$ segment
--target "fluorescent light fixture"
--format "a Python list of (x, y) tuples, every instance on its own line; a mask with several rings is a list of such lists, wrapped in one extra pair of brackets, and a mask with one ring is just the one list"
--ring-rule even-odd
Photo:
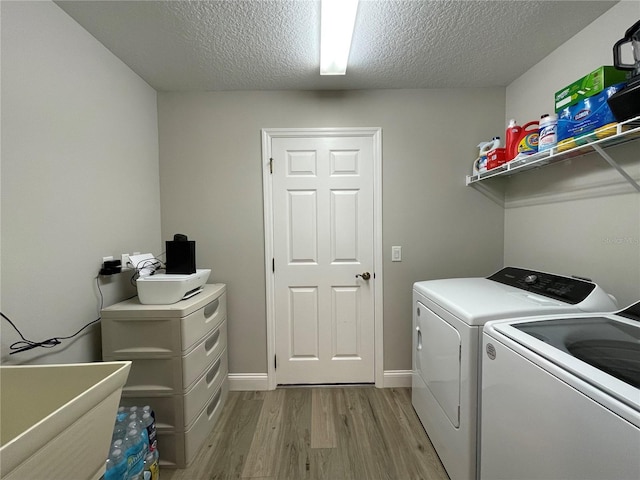
[(321, 9), (321, 56), (320, 75), (345, 75), (358, 5), (358, 0), (322, 0)]

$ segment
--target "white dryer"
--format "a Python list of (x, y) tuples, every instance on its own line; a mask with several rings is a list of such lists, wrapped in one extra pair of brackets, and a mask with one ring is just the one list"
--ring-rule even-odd
[(479, 478), (479, 418), (480, 370), (482, 330), (485, 323), (492, 320), (551, 314), (590, 312), (611, 312), (617, 309), (616, 301), (596, 284), (586, 279), (567, 277), (508, 266), (487, 278), (458, 278), (415, 282), (413, 290), (413, 347), (412, 404), (451, 480), (467, 480)]
[(485, 325), (483, 350), (481, 420), (481, 478), (489, 480), (619, 480), (640, 479), (640, 312), (640, 302), (616, 314), (589, 314), (539, 317), (492, 322)]

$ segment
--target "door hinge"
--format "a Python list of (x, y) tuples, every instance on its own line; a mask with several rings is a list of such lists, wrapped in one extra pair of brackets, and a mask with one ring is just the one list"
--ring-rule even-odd
[(275, 273), (275, 258), (272, 258), (272, 272)]
[(462, 351), (462, 347), (460, 344), (459, 349), (459, 361), (461, 362)]
[(277, 369), (277, 355), (274, 355), (274, 369)]
[(273, 158), (270, 158), (269, 161), (269, 165), (271, 175), (273, 172)]

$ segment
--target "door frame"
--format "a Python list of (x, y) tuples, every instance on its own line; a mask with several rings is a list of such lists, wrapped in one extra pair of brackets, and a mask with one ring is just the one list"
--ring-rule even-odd
[(371, 137), (373, 157), (374, 230), (373, 234), (374, 250), (374, 271), (375, 275), (374, 290), (374, 371), (375, 387), (382, 388), (384, 383), (383, 340), (383, 267), (382, 232), (382, 129), (378, 127), (348, 128), (262, 128), (262, 157), (264, 208), (266, 301), (267, 339), (267, 382), (269, 391), (275, 389), (277, 385), (275, 362), (276, 344), (275, 300), (275, 281), (272, 263), (274, 257), (273, 228), (272, 176), (270, 172), (270, 161), (272, 157), (271, 142), (273, 138)]

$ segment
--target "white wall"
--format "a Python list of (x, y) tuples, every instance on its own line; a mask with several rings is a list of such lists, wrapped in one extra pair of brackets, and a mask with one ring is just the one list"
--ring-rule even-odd
[[(640, 298), (640, 195), (624, 192), (559, 201), (565, 189), (577, 190), (617, 180), (597, 157), (582, 159), (517, 177), (508, 182), (506, 211), (463, 183), (478, 143), (501, 131), (505, 118), (515, 116), (523, 123), (551, 109), (552, 92), (601, 64), (611, 64), (611, 46), (640, 15), (639, 2), (620, 3), (509, 86), (505, 90), (401, 90), (333, 92), (237, 92), (160, 94), (157, 111), (155, 92), (51, 2), (2, 2), (2, 163), (1, 180), (2, 312), (12, 317), (28, 337), (36, 340), (72, 333), (97, 316), (99, 297), (94, 283), (101, 256), (134, 251), (161, 252), (162, 241), (181, 231), (198, 242), (198, 266), (213, 267), (213, 280), (229, 284), (230, 370), (235, 373), (266, 372), (266, 351), (260, 129), (266, 127), (380, 126), (383, 130), (383, 199), (385, 370), (410, 369), (410, 291), (413, 281), (440, 277), (484, 275), (505, 263), (569, 274), (590, 275), (626, 303)], [(2, 321), (2, 361), (88, 361), (99, 357), (99, 336), (95, 330), (64, 347), (7, 358), (7, 348), (18, 336)], [(102, 282), (108, 305), (131, 293), (124, 275)], [(635, 143), (615, 150), (622, 164), (636, 176), (639, 147)], [(390, 245), (403, 245), (403, 263), (390, 263)], [(158, 176), (158, 122), (160, 142), (160, 180)], [(162, 228), (160, 232), (160, 184), (162, 195)]]
[[(619, 299), (622, 307), (640, 299), (640, 195), (596, 153), (515, 177), (509, 181), (506, 193), (504, 263), (525, 266), (565, 274), (576, 274), (590, 277)], [(522, 124), (552, 110), (555, 92), (601, 65), (613, 65), (612, 46), (640, 16), (640, 2), (623, 0), (507, 87), (506, 94), (506, 119), (516, 117)], [(612, 148), (608, 153), (636, 179), (640, 179), (640, 142)]]
[[(96, 277), (102, 257), (135, 250), (160, 253), (160, 220), (156, 92), (52, 2), (2, 2), (1, 6), (2, 170), (1, 180), (2, 312), (13, 320), (26, 337), (36, 341), (73, 334), (86, 323), (98, 317), (100, 300), (96, 285)], [(8, 345), (20, 338), (6, 321), (2, 319), (2, 362), (23, 363), (31, 362), (44, 363), (91, 361), (101, 358), (99, 328), (91, 328), (75, 340), (52, 349), (39, 349), (9, 357)], [(106, 306), (132, 294), (127, 275), (119, 275), (101, 281)]]
[[(407, 370), (411, 368), (411, 291), (414, 281), (443, 277), (488, 275), (502, 266), (503, 209), (475, 190), (464, 186), (465, 175), (470, 174), (479, 141), (492, 138), (501, 127), (504, 110), (504, 88), (468, 90), (381, 90), (336, 92), (249, 92), (159, 93), (160, 166), (163, 239), (170, 239), (175, 232), (185, 233), (197, 242), (197, 266), (213, 268), (212, 280), (228, 283), (229, 352), (231, 373), (266, 373), (266, 330), (263, 207), (260, 130), (267, 127), (382, 127), (383, 159), (384, 345), (384, 370)], [(403, 262), (391, 263), (391, 245), (403, 246)]]
[(508, 86), (506, 92), (506, 121), (515, 116), (520, 124), (539, 119), (541, 114), (554, 112), (553, 100), (555, 92), (585, 75), (602, 65), (613, 65), (613, 44), (623, 37), (626, 30), (640, 18), (640, 2), (636, 0), (623, 0), (570, 39)]

